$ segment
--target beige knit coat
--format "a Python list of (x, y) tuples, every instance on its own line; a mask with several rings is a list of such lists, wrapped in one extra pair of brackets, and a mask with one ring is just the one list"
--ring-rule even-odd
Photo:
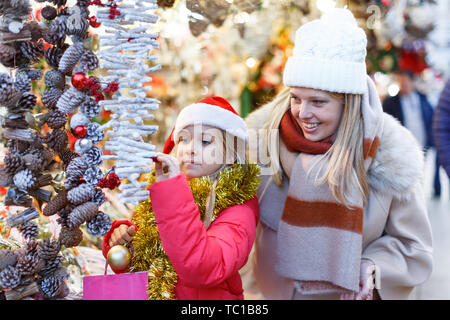
[[(424, 164), (422, 151), (411, 133), (401, 126), (399, 122), (389, 115), (384, 114), (384, 126), (378, 149), (373, 162), (368, 171), (370, 190), (367, 204), (364, 208), (362, 258), (369, 259), (376, 265), (377, 276), (380, 280), (379, 296), (383, 299), (408, 299), (412, 290), (428, 279), (432, 271), (433, 260), (432, 251), (432, 235), (422, 185)], [(293, 280), (282, 277), (276, 273), (277, 247), (283, 243), (277, 243), (277, 231), (288, 190), (290, 172), (286, 165), (282, 188), (278, 187), (268, 175), (262, 175), (258, 196), (260, 203), (260, 219), (255, 242), (252, 272), (257, 286), (266, 299), (289, 299), (293, 297)], [(269, 104), (252, 112), (245, 120), (250, 131), (259, 132), (270, 115)], [(256, 142), (250, 141), (250, 154), (257, 154), (257, 149), (265, 150), (264, 140), (259, 135)], [(287, 150), (280, 150), (285, 157)], [(284, 147), (280, 140), (280, 149)], [(329, 297), (316, 296), (321, 299)], [(328, 298), (339, 298), (337, 295)]]

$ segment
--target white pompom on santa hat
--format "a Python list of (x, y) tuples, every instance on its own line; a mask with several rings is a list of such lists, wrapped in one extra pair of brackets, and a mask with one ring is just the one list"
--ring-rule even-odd
[(163, 153), (169, 154), (175, 146), (174, 142), (182, 129), (190, 125), (202, 124), (214, 127), (222, 130), (243, 140), (248, 144), (247, 129), (245, 122), (235, 110), (228, 101), (221, 97), (215, 96), (207, 98), (183, 108), (177, 118), (175, 125), (164, 146)]

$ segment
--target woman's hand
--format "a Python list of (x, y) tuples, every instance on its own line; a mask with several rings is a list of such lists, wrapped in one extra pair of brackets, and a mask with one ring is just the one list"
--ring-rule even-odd
[(156, 156), (155, 166), (156, 180), (157, 182), (172, 178), (180, 174), (180, 169), (178, 161), (175, 157), (162, 153), (161, 153)]
[(123, 224), (122, 224), (113, 231), (110, 238), (108, 243), (110, 247), (112, 247), (116, 245), (122, 245), (126, 243), (131, 242), (133, 238), (136, 233), (136, 230), (134, 226), (130, 226)]
[(364, 259), (361, 262), (360, 271), (360, 275), (359, 292), (354, 292), (341, 294), (340, 300), (373, 300), (374, 276), (374, 269), (375, 271), (374, 265), (371, 261)]

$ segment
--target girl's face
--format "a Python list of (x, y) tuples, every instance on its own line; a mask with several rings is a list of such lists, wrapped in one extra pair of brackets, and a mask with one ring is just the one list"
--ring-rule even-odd
[(176, 142), (177, 143), (176, 156), (180, 165), (180, 170), (189, 178), (195, 178), (211, 174), (218, 170), (222, 165), (224, 160), (224, 148), (222, 133), (219, 129), (205, 125), (190, 125), (181, 130)]
[(320, 141), (330, 136), (335, 135), (339, 126), (344, 106), (343, 100), (325, 91), (315, 89), (299, 87), (290, 87), (291, 99), (291, 112), (294, 117), (301, 128), (305, 138), (311, 141)]

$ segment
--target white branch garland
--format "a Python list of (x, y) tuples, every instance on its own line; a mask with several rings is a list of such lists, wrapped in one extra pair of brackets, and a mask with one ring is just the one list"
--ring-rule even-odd
[(106, 34), (99, 37), (101, 49), (98, 56), (101, 60), (100, 67), (108, 70), (108, 75), (103, 77), (103, 81), (114, 81), (119, 84), (119, 89), (110, 100), (104, 100), (99, 103), (104, 109), (112, 112), (111, 120), (102, 126), (102, 129), (112, 129), (105, 133), (110, 137), (104, 148), (111, 151), (113, 155), (103, 155), (102, 160), (116, 160), (116, 173), (120, 179), (127, 179), (129, 183), (120, 185), (121, 193), (118, 198), (122, 202), (137, 205), (140, 201), (149, 199), (149, 193), (146, 189), (149, 183), (138, 181), (140, 175), (151, 171), (152, 158), (156, 155), (155, 146), (150, 143), (145, 143), (143, 137), (156, 132), (159, 128), (154, 125), (145, 125), (143, 119), (154, 119), (154, 115), (147, 113), (158, 108), (160, 101), (146, 97), (146, 91), (150, 91), (152, 87), (143, 87), (144, 82), (151, 82), (152, 78), (147, 74), (161, 69), (160, 65), (149, 67), (143, 62), (156, 60), (158, 57), (152, 54), (152, 50), (159, 49), (159, 43), (155, 40), (159, 34), (150, 31), (150, 26), (158, 21), (159, 16), (151, 12), (158, 8), (156, 0), (148, 0), (126, 1), (116, 0), (115, 3), (121, 14), (113, 19), (109, 19), (109, 8), (99, 8), (97, 15), (98, 21), (102, 23), (106, 30)]

